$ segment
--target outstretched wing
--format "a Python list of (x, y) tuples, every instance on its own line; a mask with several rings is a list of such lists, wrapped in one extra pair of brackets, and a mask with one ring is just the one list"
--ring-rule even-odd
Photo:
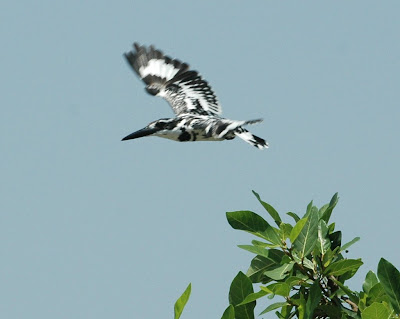
[(164, 55), (160, 50), (156, 50), (153, 46), (147, 47), (134, 43), (135, 51), (131, 51), (125, 54), (126, 59), (133, 69), (146, 84), (146, 88), (147, 92), (153, 95), (160, 96), (168, 101), (176, 115), (187, 113), (191, 113), (203, 115), (220, 115), (222, 111), (219, 103), (213, 91), (207, 82), (199, 75), (197, 71), (189, 70), (189, 65), (178, 60)]

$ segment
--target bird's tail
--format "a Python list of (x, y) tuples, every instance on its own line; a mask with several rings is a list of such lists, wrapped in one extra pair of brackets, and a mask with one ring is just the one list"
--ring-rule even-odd
[[(233, 133), (237, 136), (248, 143), (260, 149), (268, 148), (268, 143), (263, 139), (254, 135), (250, 132), (244, 128), (240, 127)], [(246, 124), (252, 124), (257, 123), (254, 121), (259, 121), (261, 120), (257, 120), (253, 121), (247, 121)]]
[(250, 125), (259, 123), (263, 121), (263, 119), (259, 118), (261, 119), (257, 119), (244, 121), (244, 124), (241, 125)]

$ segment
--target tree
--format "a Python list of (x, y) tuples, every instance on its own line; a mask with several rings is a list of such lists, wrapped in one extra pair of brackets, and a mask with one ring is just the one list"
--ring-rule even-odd
[[(276, 297), (282, 300), (271, 304), (259, 314), (261, 315), (275, 310), (276, 317), (283, 319), (296, 318), (302, 319), (321, 318), (360, 318), (364, 319), (381, 318), (399, 318), (400, 310), (400, 272), (389, 262), (382, 258), (378, 265), (377, 276), (371, 270), (367, 274), (361, 291), (354, 291), (345, 285), (346, 281), (353, 277), (363, 263), (360, 259), (347, 259), (343, 255), (351, 245), (358, 241), (359, 236), (342, 246), (342, 231), (335, 231), (335, 223), (328, 223), (338, 200), (337, 192), (332, 198), (330, 202), (318, 209), (310, 202), (304, 215), (300, 217), (292, 212), (286, 213), (293, 219), (293, 223), (284, 223), (275, 208), (262, 200), (254, 190), (253, 193), (277, 226), (273, 226), (258, 214), (250, 211), (226, 212), (228, 223), (235, 229), (245, 231), (263, 240), (252, 240), (251, 245), (239, 245), (239, 247), (255, 255), (246, 274), (239, 272), (231, 284), (229, 294), (229, 305), (223, 314), (222, 319), (255, 319), (254, 311), (257, 300)], [(259, 291), (255, 292), (252, 287), (259, 283)]]

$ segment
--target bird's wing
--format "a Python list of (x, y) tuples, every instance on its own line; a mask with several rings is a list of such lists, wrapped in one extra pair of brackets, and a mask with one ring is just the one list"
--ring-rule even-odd
[(125, 54), (126, 59), (132, 68), (147, 85), (146, 89), (150, 94), (160, 96), (168, 101), (176, 115), (180, 115), (186, 113), (190, 113), (204, 115), (220, 115), (222, 111), (219, 103), (215, 94), (207, 82), (199, 75), (197, 71), (189, 70), (189, 65), (178, 60), (164, 55), (160, 50), (156, 50), (153, 46), (147, 47), (134, 43), (135, 51), (131, 51)]

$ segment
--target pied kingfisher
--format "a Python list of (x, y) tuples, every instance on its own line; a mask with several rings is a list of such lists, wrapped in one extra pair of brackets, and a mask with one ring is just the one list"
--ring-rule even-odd
[(261, 122), (262, 119), (243, 121), (238, 121), (221, 118), (221, 107), (213, 91), (207, 82), (195, 70), (189, 70), (189, 65), (176, 59), (172, 59), (153, 47), (147, 47), (134, 43), (135, 51), (130, 51), (124, 55), (128, 63), (138, 75), (146, 84), (146, 90), (149, 94), (162, 97), (169, 103), (177, 117), (160, 119), (150, 123), (144, 128), (126, 136), (121, 140), (128, 140), (146, 136), (156, 136), (182, 142), (191, 141), (215, 141), (230, 140), (238, 137), (260, 149), (267, 148), (269, 144), (263, 139), (255, 136), (241, 126)]

